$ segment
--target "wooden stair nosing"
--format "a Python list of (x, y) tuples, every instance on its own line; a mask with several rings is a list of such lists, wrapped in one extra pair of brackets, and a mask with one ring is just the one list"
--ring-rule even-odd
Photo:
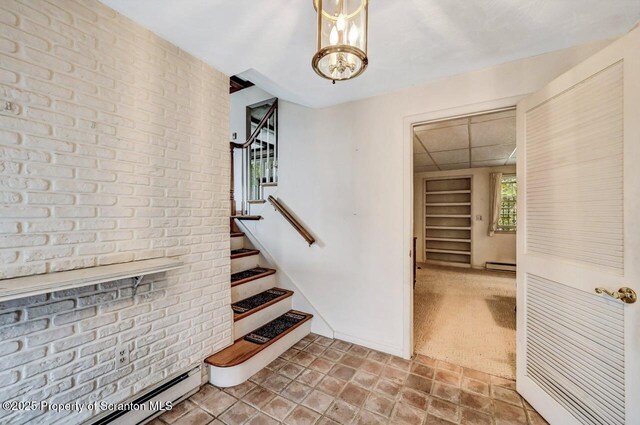
[(265, 269), (268, 270), (264, 272), (259, 274), (235, 281), (231, 281), (231, 287), (233, 287), (244, 284), (245, 283), (265, 277), (276, 273), (276, 269)]
[(242, 258), (255, 255), (257, 255), (261, 252), (258, 250), (251, 250), (249, 251), (240, 253), (232, 254), (230, 256), (231, 259), (235, 259)]
[(235, 216), (231, 216), (232, 219), (245, 220), (261, 220), (262, 218), (262, 216), (256, 215), (245, 215), (239, 216), (241, 215), (237, 215)]
[(242, 232), (231, 232), (230, 235), (231, 238), (238, 237), (243, 237), (245, 234)]
[(292, 296), (294, 292), (286, 289), (274, 287), (270, 289), (285, 291), (286, 292), (282, 295), (269, 301), (254, 308), (243, 313), (233, 313), (234, 321), (239, 321), (268, 307), (279, 302)]
[(302, 312), (295, 310), (288, 311), (297, 314), (301, 314), (307, 317), (281, 334), (264, 344), (258, 344), (244, 340), (244, 335), (233, 342), (234, 344), (215, 354), (205, 359), (206, 363), (216, 367), (231, 367), (236, 366), (251, 358), (255, 355), (267, 348), (272, 344), (313, 318), (312, 314)]

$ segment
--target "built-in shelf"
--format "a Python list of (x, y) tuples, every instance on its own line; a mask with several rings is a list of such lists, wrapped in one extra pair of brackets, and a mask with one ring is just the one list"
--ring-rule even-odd
[(457, 242), (470, 243), (471, 239), (448, 238), (443, 237), (426, 237), (425, 240), (430, 241), (451, 242)]
[(184, 263), (178, 259), (170, 258), (158, 258), (111, 265), (100, 266), (75, 270), (36, 275), (0, 280), (0, 302), (63, 290), (87, 286), (129, 278), (135, 278), (134, 285), (134, 291), (141, 282), (143, 276), (172, 270), (182, 267)]
[(430, 191), (424, 192), (428, 195), (435, 195), (456, 194), (470, 194), (472, 190), (445, 190), (441, 191)]
[(450, 226), (425, 226), (425, 229), (430, 229), (449, 230), (471, 230), (471, 227), (467, 226), (468, 227)]
[(458, 202), (460, 203), (452, 202), (449, 203), (445, 202), (437, 202), (435, 203), (428, 203), (424, 204), (428, 207), (431, 206), (469, 206), (472, 204), (469, 202)]
[(425, 232), (424, 236), (425, 260), (430, 261), (435, 261), (454, 264), (471, 264), (471, 253), (472, 237), (471, 233), (472, 201), (471, 193), (472, 187), (470, 177), (462, 176), (425, 179), (424, 217)]
[(428, 248), (427, 247), (426, 252), (428, 252), (447, 254), (467, 255), (471, 255), (470, 251), (451, 250), (439, 249), (433, 249)]
[(429, 218), (469, 218), (472, 216), (469, 214), (427, 214), (426, 217)]

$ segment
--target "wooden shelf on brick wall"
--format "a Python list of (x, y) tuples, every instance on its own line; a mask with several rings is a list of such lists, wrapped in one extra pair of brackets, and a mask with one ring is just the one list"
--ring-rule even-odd
[(158, 258), (111, 265), (100, 266), (75, 270), (36, 275), (0, 280), (0, 302), (63, 290), (87, 286), (129, 278), (134, 278), (134, 293), (144, 276), (176, 269), (185, 265), (182, 261), (172, 258)]

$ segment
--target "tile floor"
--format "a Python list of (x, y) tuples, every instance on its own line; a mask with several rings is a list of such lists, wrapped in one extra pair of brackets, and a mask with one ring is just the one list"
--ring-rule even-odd
[(514, 382), (422, 356), (409, 361), (345, 342), (311, 334), (246, 382), (236, 387), (221, 389), (208, 385), (203, 386), (199, 392), (153, 421), (150, 425), (221, 425), (268, 425), (275, 424), (298, 425), (331, 425), (340, 424), (369, 425), (384, 424), (413, 425), (470, 424), (479, 425), (541, 425), (547, 423), (516, 393)]

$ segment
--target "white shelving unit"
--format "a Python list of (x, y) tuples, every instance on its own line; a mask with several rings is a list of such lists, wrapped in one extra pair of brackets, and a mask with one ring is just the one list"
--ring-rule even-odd
[(450, 178), (426, 179), (424, 188), (425, 192), (424, 217), (425, 231), (424, 236), (425, 257), (427, 262), (456, 265), (467, 267), (471, 267), (471, 245), (472, 241), (471, 222), (472, 211), (471, 206), (471, 177), (454, 177)]
[(176, 269), (181, 267), (185, 264), (180, 260), (172, 258), (158, 258), (111, 265), (100, 266), (75, 270), (29, 276), (0, 280), (0, 302), (63, 290), (93, 285), (128, 278), (134, 278), (134, 293), (144, 276)]

